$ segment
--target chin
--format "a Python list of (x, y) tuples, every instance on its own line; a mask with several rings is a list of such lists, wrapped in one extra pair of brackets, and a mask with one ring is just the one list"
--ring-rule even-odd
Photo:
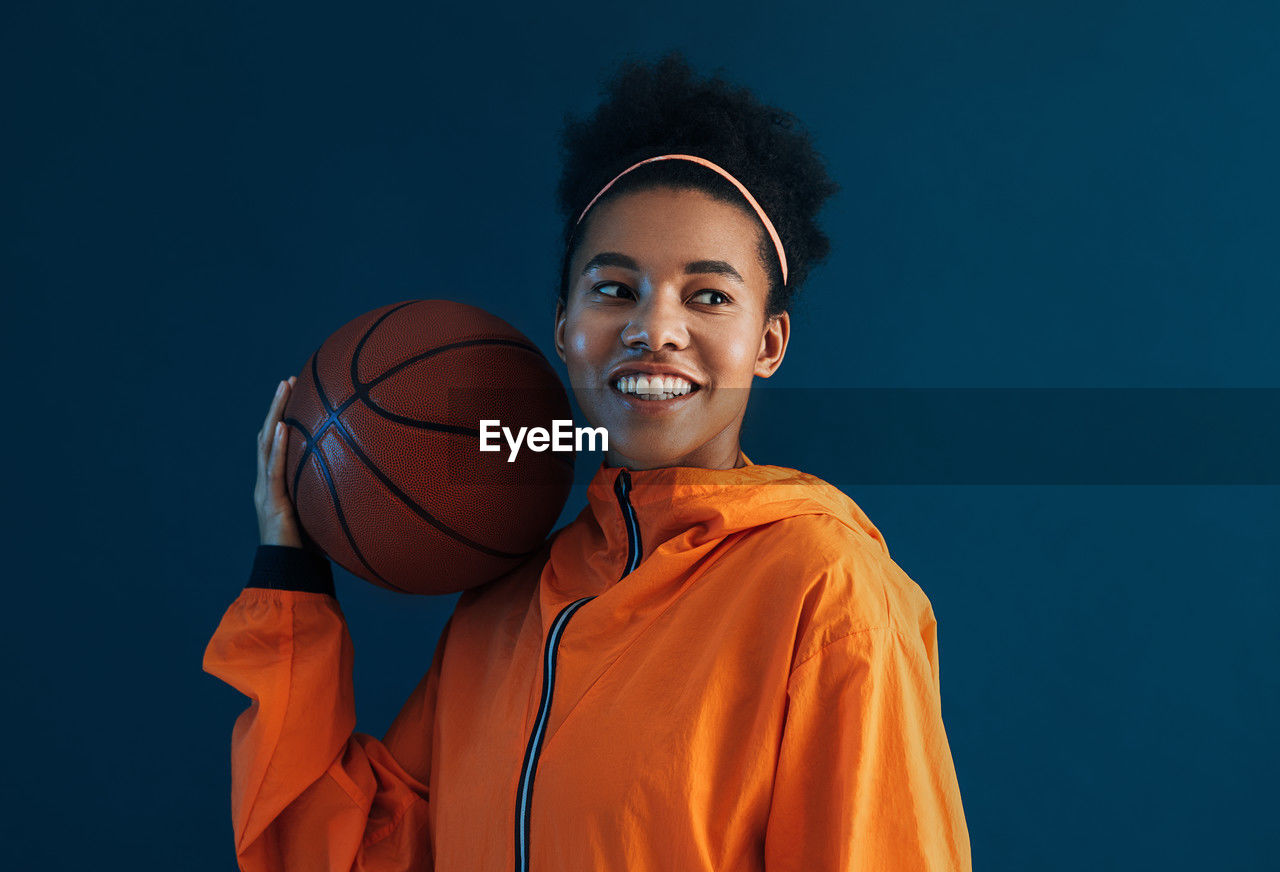
[(611, 432), (610, 439), (610, 453), (619, 459), (618, 464), (638, 469), (647, 469), (683, 465), (682, 460), (694, 451), (692, 447), (685, 445), (677, 445), (655, 444), (646, 440), (634, 439), (621, 439), (615, 441)]

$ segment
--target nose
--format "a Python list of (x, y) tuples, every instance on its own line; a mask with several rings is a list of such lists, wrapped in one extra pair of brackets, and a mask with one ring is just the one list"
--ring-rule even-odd
[(678, 294), (666, 294), (655, 291), (647, 295), (632, 311), (632, 315), (622, 331), (621, 340), (629, 347), (644, 347), (653, 352), (663, 348), (679, 349), (685, 347), (688, 341), (688, 329), (685, 320), (685, 309), (678, 298)]

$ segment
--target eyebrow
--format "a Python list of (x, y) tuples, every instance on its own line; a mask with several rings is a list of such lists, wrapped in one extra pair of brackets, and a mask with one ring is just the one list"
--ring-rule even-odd
[[(712, 274), (725, 275), (745, 285), (745, 281), (738, 271), (727, 262), (722, 260), (700, 260), (687, 263), (683, 272), (687, 275)], [(587, 262), (582, 271), (585, 274), (599, 267), (610, 266), (639, 271), (639, 266), (633, 258), (618, 252), (599, 252)]]

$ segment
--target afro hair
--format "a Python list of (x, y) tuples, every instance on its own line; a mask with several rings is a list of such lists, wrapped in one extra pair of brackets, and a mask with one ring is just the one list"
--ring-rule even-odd
[[(579, 119), (567, 113), (561, 135), (563, 168), (557, 191), (558, 205), (566, 223), (559, 292), (562, 302), (568, 292), (568, 270), (578, 235), (577, 217), (589, 201), (618, 173), (642, 159), (673, 152), (701, 156), (726, 169), (750, 191), (774, 224), (784, 246), (790, 272), (784, 284), (776, 251), (761, 222), (759, 252), (770, 283), (766, 316), (788, 311), (812, 266), (826, 258), (831, 244), (815, 219), (825, 200), (840, 189), (829, 176), (809, 134), (791, 113), (762, 103), (748, 89), (733, 85), (720, 77), (698, 78), (681, 52), (672, 50), (651, 65), (634, 59), (624, 60), (602, 89), (604, 100), (589, 117)], [(661, 187), (700, 190), (717, 199), (738, 205), (754, 218), (756, 214), (733, 185), (714, 171), (693, 162), (668, 160), (644, 165), (621, 178), (600, 201), (636, 191)]]

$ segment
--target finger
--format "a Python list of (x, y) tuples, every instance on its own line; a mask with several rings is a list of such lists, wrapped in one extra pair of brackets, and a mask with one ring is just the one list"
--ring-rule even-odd
[(282, 421), (276, 424), (273, 440), (272, 453), (269, 470), (270, 489), (274, 500), (287, 500), (287, 492), (284, 486), (284, 472), (288, 445), (287, 432), (288, 428)]
[(282, 380), (273, 401), (274, 419), (279, 421), (282, 417), (284, 408), (286, 407), (291, 389), (291, 384), (286, 380)]
[(274, 422), (278, 417), (277, 408), (280, 397), (286, 391), (285, 382), (281, 381), (277, 386), (277, 390), (267, 414), (267, 418), (258, 433), (257, 470), (257, 479), (261, 483), (267, 474), (269, 465), (272, 445), (274, 437)]
[(270, 430), (264, 430), (264, 437), (261, 441), (262, 447), (259, 452), (258, 463), (258, 482), (255, 490), (259, 493), (265, 492), (269, 493), (271, 489), (269, 479), (275, 452), (275, 446), (278, 439), (278, 427), (273, 423)]
[(276, 390), (260, 431), (262, 447), (265, 454), (273, 437), (274, 422), (278, 417), (278, 410), (282, 395), (286, 390), (286, 382), (282, 379), (277, 385)]
[(292, 382), (288, 380), (282, 382), (283, 388), (273, 402), (277, 407), (275, 413), (275, 420), (283, 420), (284, 412), (287, 407), (292, 391)]

